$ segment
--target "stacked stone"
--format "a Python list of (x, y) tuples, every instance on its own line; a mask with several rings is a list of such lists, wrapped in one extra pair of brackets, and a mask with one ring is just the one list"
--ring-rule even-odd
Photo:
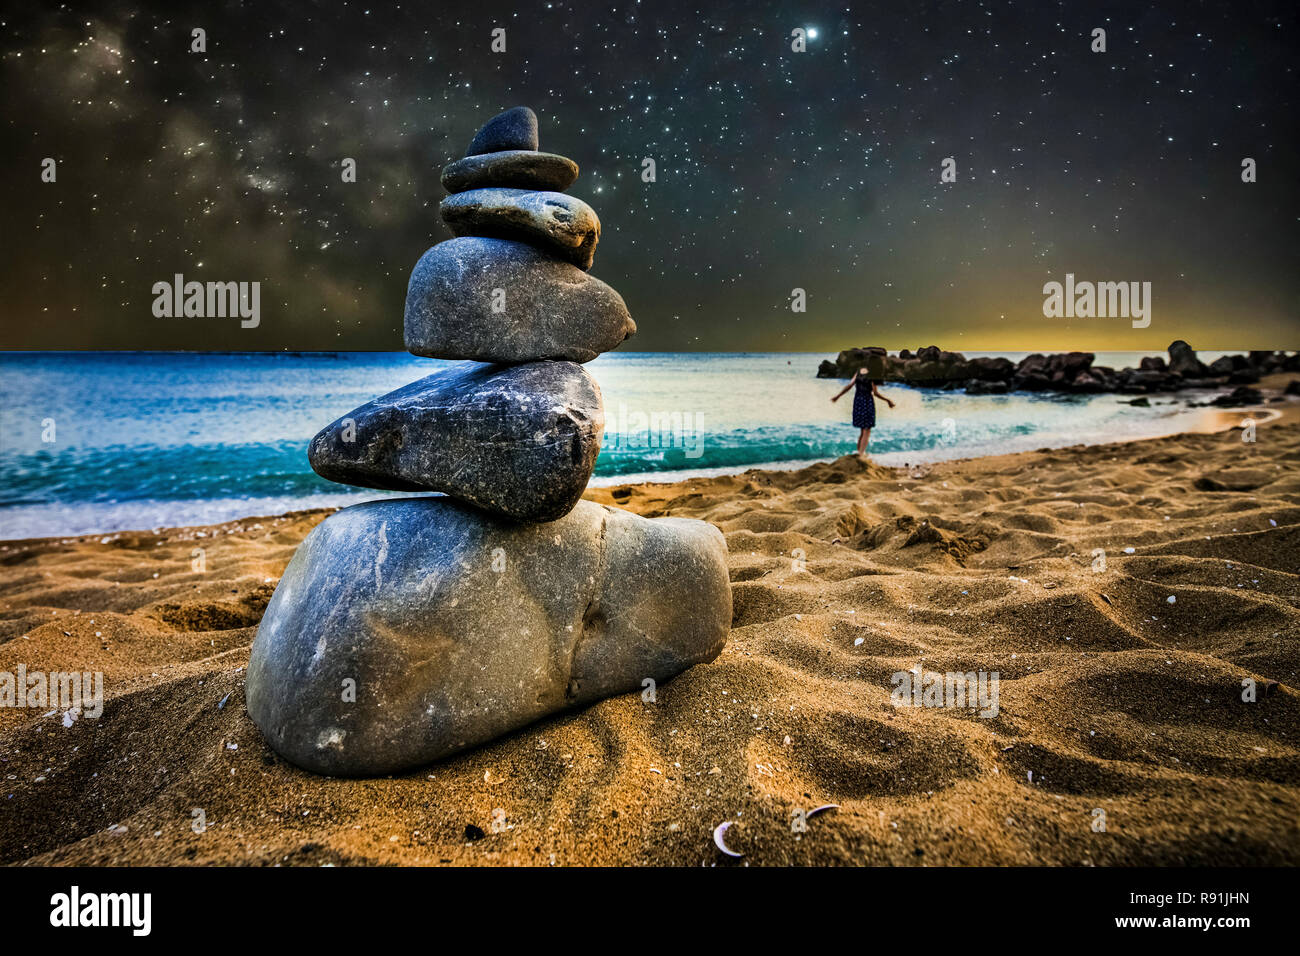
[(563, 192), (577, 179), (578, 166), (565, 157), (539, 151), (537, 118), (520, 106), (494, 117), (475, 135), (465, 157), (444, 168), (441, 216), (457, 237), (431, 247), (412, 271), (405, 308), (405, 346), (416, 355), (467, 360), (365, 404), (323, 429), (309, 445), (309, 462), (321, 476), (344, 484), (447, 495), (368, 502), (341, 510), (314, 529), (291, 560), (264, 615), (250, 656), (246, 694), (249, 713), (277, 752), (309, 770), (339, 775), (388, 773), (417, 766), (516, 729), (547, 714), (660, 681), (720, 653), (731, 623), (731, 598), (722, 535), (706, 522), (672, 518), (648, 519), (581, 499), (598, 455), (605, 417), (599, 388), (581, 364), (618, 345), (637, 329), (617, 291), (589, 275), (601, 223), (589, 205)]

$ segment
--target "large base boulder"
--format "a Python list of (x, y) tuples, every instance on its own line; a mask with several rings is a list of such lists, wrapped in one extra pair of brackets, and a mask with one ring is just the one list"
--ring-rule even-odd
[(713, 526), (690, 518), (649, 519), (585, 500), (561, 520), (528, 526), (497, 519), (450, 499), (433, 497), (370, 502), (343, 509), (320, 524), (300, 545), (265, 612), (252, 648), (246, 690), (248, 712), (274, 749), (293, 763), (318, 773), (347, 776), (401, 772), (495, 738), (547, 715), (658, 682), (719, 655), (730, 629), (732, 606), (723, 535)]

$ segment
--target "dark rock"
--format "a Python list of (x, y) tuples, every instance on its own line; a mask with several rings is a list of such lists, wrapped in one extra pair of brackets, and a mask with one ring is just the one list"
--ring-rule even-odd
[(451, 194), (482, 187), (501, 187), (534, 190), (563, 191), (573, 184), (579, 173), (577, 164), (565, 157), (552, 153), (523, 150), (510, 150), (466, 157), (445, 166), (441, 178), (442, 185)]
[[(883, 367), (882, 377), (885, 381), (896, 382), (905, 382), (905, 369), (908, 363), (896, 356), (885, 355), (880, 360)], [(907, 361), (915, 361), (913, 358)]]
[(969, 360), (966, 364), (971, 377), (979, 380), (988, 381), (1005, 382), (1010, 379), (1014, 372), (1016, 367), (1010, 360), (1003, 357), (978, 357)]
[(1123, 369), (1117, 376), (1118, 385), (1121, 391), (1130, 392), (1134, 391), (1145, 392), (1167, 391), (1181, 387), (1181, 377), (1173, 373), (1150, 370), (1146, 371), (1130, 369)]
[(1113, 369), (1101, 367), (1094, 367), (1088, 372), (1102, 381), (1104, 387), (1103, 392), (1113, 392), (1117, 390), (1118, 384), (1118, 378), (1117, 374)]
[(1038, 370), (1031, 370), (1024, 372), (1018, 372), (1012, 380), (1012, 387), (1020, 390), (1031, 391), (1041, 391), (1050, 389), (1053, 385), (1049, 377)]
[(311, 467), (327, 480), (366, 487), (413, 491), (441, 491), (497, 514), (525, 521), (549, 521), (566, 514), (581, 497), (595, 463), (605, 420), (598, 385), (581, 366), (570, 362), (537, 362), (515, 366), (461, 364), (421, 379), (353, 410), (318, 433), (307, 449)]
[(1260, 390), (1246, 386), (1240, 386), (1227, 395), (1221, 395), (1212, 400), (1211, 405), (1222, 407), (1237, 407), (1262, 404), (1263, 396)]
[(915, 366), (904, 364), (915, 374), (921, 376), (920, 380), (929, 382), (971, 378), (973, 375), (963, 355), (959, 353), (942, 350), (935, 345), (918, 349), (916, 356), (917, 364)]
[[(468, 237), (449, 240), (430, 248), (413, 269), (407, 293), (405, 313), (405, 347), (415, 355), (511, 364), (549, 358), (586, 362), (620, 344), (637, 329), (617, 291), (567, 262), (559, 261), (527, 244), (499, 239)], [(504, 311), (494, 312), (494, 301), (503, 301)]]
[(1078, 393), (1100, 393), (1106, 391), (1106, 382), (1098, 375), (1094, 374), (1089, 370), (1083, 370), (1077, 374), (1069, 384), (1069, 390)]
[(1248, 365), (1259, 369), (1266, 375), (1280, 369), (1285, 359), (1284, 353), (1262, 350), (1251, 350), (1246, 358)]
[(1123, 403), (1135, 407), (1150, 407), (1150, 401), (1145, 397), (1139, 397)]
[(835, 364), (837, 371), (834, 377), (847, 378), (851, 376), (860, 369), (865, 369), (874, 361), (883, 361), (888, 358), (886, 350), (879, 347), (859, 347), (841, 351), (838, 355)]
[(906, 381), (910, 383), (929, 383), (946, 378), (943, 374), (944, 367), (938, 360), (920, 359), (904, 363), (904, 376)]
[(453, 194), (440, 203), (440, 215), (455, 235), (513, 239), (537, 245), (584, 269), (590, 269), (600, 234), (600, 222), (593, 209), (581, 200), (563, 193), (502, 188), (481, 188)]
[(856, 369), (865, 365), (871, 356), (885, 357), (888, 351), (880, 347), (858, 347), (841, 351), (837, 357), (837, 363), (843, 368), (852, 366)]
[(969, 381), (965, 387), (965, 393), (969, 395), (999, 395), (1008, 393), (1010, 389), (1009, 383), (1005, 381), (993, 381), (977, 378)]
[(1300, 380), (1292, 380), (1286, 387), (1283, 394), (1288, 395), (1300, 395)]
[(726, 641), (732, 617), (726, 543), (720, 531), (705, 522), (680, 518), (650, 519), (585, 500), (559, 521), (542, 524), (504, 522), (446, 497), (427, 497), (368, 502), (341, 510), (315, 527), (289, 563), (261, 621), (250, 655), (245, 692), (249, 714), (276, 752), (299, 766), (324, 774), (349, 776), (397, 773), (498, 737), (553, 713), (665, 681), (690, 666), (715, 659)]
[(1300, 371), (1300, 353), (1293, 354), (1256, 351), (1247, 356), (1227, 356), (1215, 362), (1213, 370), (1200, 362), (1187, 343), (1179, 339), (1170, 345), (1170, 363), (1157, 356), (1142, 357), (1138, 368), (1116, 369), (1093, 365), (1095, 354), (1084, 352), (1027, 355), (1015, 364), (1006, 359), (984, 357), (966, 360), (961, 353), (943, 351), (937, 346), (925, 346), (914, 353), (905, 349), (891, 357), (880, 347), (850, 349), (841, 352), (834, 363), (824, 361), (818, 371), (819, 377), (847, 377), (874, 355), (878, 355), (883, 380), (904, 383), (919, 388), (966, 389), (972, 394), (987, 393), (982, 389), (970, 389), (972, 381), (1006, 381), (1010, 390), (1138, 394), (1193, 388), (1210, 388), (1228, 384), (1250, 384), (1259, 381), (1259, 376), (1277, 371)]
[[(1050, 385), (1050, 379), (1048, 374), (1049, 366), (1047, 358), (1039, 353), (1034, 353), (1023, 358), (1016, 366), (1012, 381), (1023, 381), (1032, 377), (1035, 381), (1041, 379), (1044, 383), (1044, 388)], [(1021, 385), (1013, 385), (1018, 389)]]
[[(983, 367), (972, 366), (960, 353), (941, 351), (936, 345), (920, 350), (915, 356), (908, 350), (904, 350), (897, 356), (890, 356), (883, 347), (859, 347), (841, 351), (833, 364), (836, 371), (834, 377), (849, 377), (858, 369), (874, 366), (874, 375), (880, 380), (905, 383), (925, 388), (962, 388), (968, 379), (981, 377), (987, 374), (1000, 374), (997, 363), (1011, 364), (1004, 359), (983, 360)], [(823, 374), (819, 367), (819, 377), (833, 377)], [(923, 360), (916, 356), (926, 355)]]
[(1089, 376), (1078, 390), (1073, 387), (1074, 380), (1089, 368), (1094, 358), (1093, 353), (1071, 352), (1054, 354), (1047, 356), (1037, 353), (1027, 356), (1015, 367), (1014, 381), (1028, 384), (1015, 386), (1036, 390), (1047, 388), (1063, 391), (1089, 391), (1093, 389), (1093, 381), (1102, 382), (1101, 376)]
[(509, 109), (490, 119), (475, 135), (466, 152), (466, 156), (470, 156), (510, 150), (523, 150), (536, 151), (539, 147), (538, 124), (536, 115), (530, 108), (521, 106)]
[(1209, 376), (1207, 367), (1197, 359), (1196, 354), (1184, 340), (1177, 340), (1170, 344), (1168, 351), (1170, 356), (1169, 367), (1171, 371), (1176, 372), (1185, 378), (1204, 378)]
[(823, 360), (818, 367), (817, 378), (835, 378), (839, 377), (839, 373), (836, 364), (829, 360)]
[(1090, 367), (1095, 357), (1094, 353), (1073, 352), (1051, 355), (1050, 367), (1061, 371), (1067, 380), (1072, 381), (1082, 372)]

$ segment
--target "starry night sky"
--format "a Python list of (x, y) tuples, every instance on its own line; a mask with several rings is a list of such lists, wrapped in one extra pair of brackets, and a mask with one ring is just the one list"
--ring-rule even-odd
[[(573, 157), (582, 172), (571, 192), (593, 204), (604, 225), (593, 273), (621, 291), (641, 329), (625, 349), (831, 352), (852, 345), (965, 349), (1162, 349), (1177, 337), (1203, 348), (1300, 348), (1300, 163), (1297, 156), (1296, 0), (1274, 3), (901, 2), (861, 4), (474, 2), (400, 5), (239, 3), (8, 5), (0, 49), (0, 117), (4, 122), (0, 348), (399, 349), (408, 272), (428, 245), (451, 236), (438, 219), (439, 174), (494, 112), (522, 103), (539, 113), (542, 149)], [(1126, 319), (1044, 319), (1042, 284), (1065, 276), (1153, 283), (1152, 326), (1136, 331)], [(151, 286), (180, 272), (188, 279), (262, 282), (261, 327), (244, 331), (234, 319), (155, 319)], [(791, 52), (792, 28), (815, 30), (806, 53)], [(194, 26), (207, 30), (207, 54), (188, 52)], [(490, 53), (492, 28), (507, 28), (507, 53)], [(1241, 182), (1242, 157), (1258, 161), (1258, 183)], [(40, 182), (41, 159), (57, 159), (57, 183)], [(956, 158), (958, 182), (940, 184), (940, 163)], [(1090, 52), (1092, 28), (1106, 29), (1108, 53)], [(358, 182), (341, 182), (340, 161), (356, 158)], [(807, 290), (807, 313), (790, 311), (792, 288)], [(642, 158), (656, 159), (657, 182), (641, 182)]]

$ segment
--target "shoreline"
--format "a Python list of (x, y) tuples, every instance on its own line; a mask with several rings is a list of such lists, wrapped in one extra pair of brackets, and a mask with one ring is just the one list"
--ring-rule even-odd
[[(1074, 442), (1063, 444), (1041, 444), (1034, 448), (1008, 452), (994, 451), (981, 455), (961, 455), (953, 457), (937, 457), (927, 454), (928, 450), (905, 452), (890, 452), (869, 456), (871, 461), (890, 468), (905, 468), (912, 465), (929, 466), (941, 463), (977, 461), (986, 458), (1068, 448), (1141, 442), (1183, 434), (1210, 434), (1237, 428), (1243, 415), (1253, 412), (1262, 413), (1256, 425), (1264, 425), (1282, 419), (1290, 420), (1300, 416), (1300, 403), (1281, 407), (1247, 406), (1232, 409), (1204, 408), (1204, 417), (1212, 423), (1200, 428), (1180, 428), (1095, 442)], [(698, 479), (726, 477), (757, 472), (783, 472), (798, 471), (820, 464), (828, 464), (846, 456), (769, 462), (706, 469), (696, 472), (675, 471), (630, 473), (626, 475), (595, 476), (589, 484), (589, 489), (613, 487), (626, 484), (671, 485)]]
[[(1180, 434), (1216, 433), (1239, 427), (1242, 417), (1250, 413), (1260, 414), (1257, 424), (1262, 426), (1277, 421), (1300, 420), (1300, 402), (1287, 399), (1276, 405), (1264, 404), (1234, 408), (1201, 407), (1204, 427), (1175, 429), (1099, 442), (1075, 442), (1067, 444), (1040, 444), (1029, 450), (995, 451), (982, 455), (941, 457), (921, 452), (888, 452), (871, 458), (872, 462), (888, 468), (931, 467), (941, 463), (978, 461), (987, 458), (1069, 448), (1083, 448), (1148, 441)], [(196, 531), (205, 528), (223, 528), (294, 515), (329, 513), (362, 501), (385, 497), (417, 495), (422, 493), (384, 493), (374, 488), (353, 500), (350, 494), (342, 504), (312, 504), (279, 512), (244, 514), (221, 520), (188, 524), (163, 525), (16, 538), (0, 538), (0, 556), (10, 547), (52, 542), (71, 543), (130, 535), (163, 534), (170, 531)], [(695, 471), (673, 471), (594, 476), (588, 486), (588, 492), (628, 485), (673, 485), (698, 480), (744, 475), (754, 472), (790, 473), (839, 460), (835, 458), (819, 458), (720, 467)], [(1290, 373), (1279, 373), (1265, 378), (1258, 384), (1266, 400), (1282, 396), (1284, 387), (1296, 376)]]

